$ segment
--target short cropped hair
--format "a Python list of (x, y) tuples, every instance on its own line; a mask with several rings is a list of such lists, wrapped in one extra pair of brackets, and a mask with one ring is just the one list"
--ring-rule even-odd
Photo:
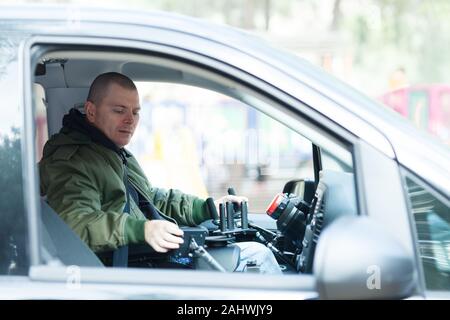
[(114, 72), (108, 72), (98, 75), (92, 83), (90, 87), (88, 95), (87, 100), (95, 104), (100, 104), (104, 97), (106, 96), (109, 86), (114, 83), (126, 89), (134, 90), (138, 91), (134, 83), (131, 79), (124, 75), (120, 73)]

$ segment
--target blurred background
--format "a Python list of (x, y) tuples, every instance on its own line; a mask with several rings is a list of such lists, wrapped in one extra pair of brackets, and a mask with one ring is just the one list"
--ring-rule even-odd
[[(129, 0), (125, 3), (119, 0), (0, 1), (0, 3), (24, 3), (33, 2), (98, 6), (169, 11), (204, 19), (215, 23), (229, 25), (257, 35), (279, 49), (288, 51), (311, 62), (382, 103), (380, 107), (392, 109), (411, 121), (420, 129), (429, 133), (431, 139), (438, 139), (450, 148), (450, 0), (184, 0)], [(299, 177), (314, 177), (310, 165), (311, 145), (300, 136), (261, 114), (253, 114), (246, 105), (214, 92), (172, 84), (137, 83), (143, 107), (141, 125), (130, 148), (138, 158), (153, 185), (176, 188), (201, 196), (216, 196), (224, 194), (228, 186), (234, 186), (237, 192), (250, 197), (254, 211), (263, 211), (275, 193), (281, 191), (287, 175)]]

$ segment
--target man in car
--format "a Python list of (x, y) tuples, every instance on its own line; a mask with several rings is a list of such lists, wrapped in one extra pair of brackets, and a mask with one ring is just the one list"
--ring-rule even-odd
[[(123, 147), (129, 143), (138, 124), (140, 107), (138, 91), (132, 80), (120, 73), (110, 72), (98, 76), (92, 83), (84, 107), (85, 115), (73, 108), (63, 119), (63, 127), (59, 133), (51, 137), (44, 147), (44, 155), (39, 164), (41, 183), (41, 194), (46, 196), (49, 204), (95, 253), (112, 252), (113, 261), (123, 261), (123, 254), (128, 258), (128, 245), (147, 243), (157, 252), (164, 253), (177, 248), (183, 243), (183, 232), (177, 225), (195, 226), (212, 217), (205, 200), (172, 189), (166, 190), (152, 187), (133, 155)], [(242, 269), (247, 260), (256, 260), (261, 266), (261, 273), (280, 273), (279, 267), (271, 251), (261, 244), (254, 242), (237, 244), (241, 247), (240, 263), (238, 269)], [(215, 205), (225, 201), (242, 202), (246, 198), (228, 195), (215, 201)]]

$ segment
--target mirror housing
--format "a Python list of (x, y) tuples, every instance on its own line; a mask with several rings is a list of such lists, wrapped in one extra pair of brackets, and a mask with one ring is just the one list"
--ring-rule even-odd
[(380, 225), (366, 217), (352, 217), (339, 218), (322, 232), (316, 250), (313, 271), (316, 278), (316, 283), (320, 299), (399, 299), (407, 297), (414, 293), (415, 287), (414, 257), (406, 251), (393, 236), (385, 231)]
[(293, 194), (300, 197), (304, 200), (309, 203), (311, 203), (314, 195), (315, 194), (316, 186), (314, 181), (309, 179), (300, 179), (296, 180), (292, 180), (286, 183), (283, 189), (282, 193), (286, 193)]

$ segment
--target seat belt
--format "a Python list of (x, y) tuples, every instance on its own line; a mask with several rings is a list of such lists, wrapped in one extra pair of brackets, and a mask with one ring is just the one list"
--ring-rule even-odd
[[(126, 192), (126, 203), (122, 214), (130, 214), (130, 191), (134, 199), (138, 198), (137, 192), (129, 182), (128, 177), (128, 173), (126, 155), (120, 153), (123, 163), (124, 170), (124, 174), (123, 181), (125, 186)], [(113, 258), (112, 267), (128, 267), (128, 245), (124, 245), (117, 248), (113, 253)]]
[[(119, 154), (122, 160), (124, 169), (124, 174), (123, 181), (125, 186), (126, 192), (126, 204), (123, 211), (123, 214), (130, 214), (130, 200), (133, 199), (140, 209), (149, 220), (164, 220), (159, 211), (154, 205), (146, 200), (144, 196), (139, 193), (133, 186), (130, 182), (128, 178), (128, 170), (127, 166), (126, 153), (120, 152)], [(117, 248), (113, 253), (112, 267), (128, 267), (129, 249), (129, 245), (125, 245)], [(176, 222), (172, 219), (175, 224)]]

